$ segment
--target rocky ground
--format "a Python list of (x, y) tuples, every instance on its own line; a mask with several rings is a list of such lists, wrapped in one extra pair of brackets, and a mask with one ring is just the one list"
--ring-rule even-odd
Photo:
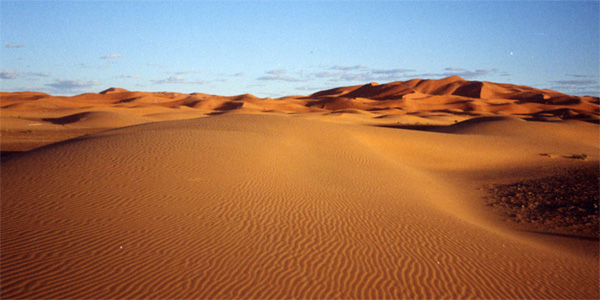
[(590, 165), (582, 167), (568, 169), (555, 175), (508, 184), (489, 186), (489, 205), (497, 208), (512, 221), (519, 223), (530, 225), (542, 231), (589, 237), (600, 238), (599, 215), (599, 198), (600, 186), (599, 165)]

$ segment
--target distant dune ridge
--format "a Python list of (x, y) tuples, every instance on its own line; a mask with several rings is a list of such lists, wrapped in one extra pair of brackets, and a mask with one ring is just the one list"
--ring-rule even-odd
[(53, 97), (47, 94), (35, 92), (2, 93), (2, 108), (15, 110), (36, 109), (80, 108), (90, 104), (112, 107), (134, 107), (142, 105), (153, 105), (172, 108), (189, 107), (217, 111), (226, 111), (239, 109), (256, 110), (273, 110), (285, 112), (303, 112), (354, 108), (369, 111), (392, 109), (399, 114), (417, 114), (461, 111), (472, 116), (493, 114), (538, 117), (557, 117), (563, 119), (578, 119), (597, 121), (599, 99), (595, 97), (580, 97), (567, 95), (550, 90), (542, 90), (524, 86), (465, 80), (458, 76), (436, 80), (415, 79), (384, 84), (370, 83), (365, 85), (343, 87), (317, 92), (308, 96), (295, 96), (276, 99), (261, 99), (250, 94), (228, 97), (197, 93), (187, 94), (163, 92), (154, 93), (129, 91), (119, 88), (110, 88), (97, 94), (92, 93), (69, 97)]
[(579, 97), (523, 86), (466, 80), (455, 76), (438, 80), (414, 80), (334, 88), (309, 95), (262, 99), (249, 94), (226, 96), (164, 92), (135, 92), (116, 88), (66, 98), (35, 92), (0, 93), (1, 141), (0, 298), (5, 299), (535, 299), (599, 299), (600, 274), (597, 197), (600, 149), (599, 98)]
[(248, 94), (233, 96), (222, 96), (199, 93), (186, 94), (171, 92), (135, 92), (113, 87), (98, 93), (87, 93), (70, 97), (53, 96), (38, 92), (0, 92), (0, 102), (3, 137), (3, 152), (28, 150), (54, 142), (67, 139), (87, 133), (126, 126), (167, 120), (192, 118), (227, 113), (308, 113), (361, 114), (364, 122), (384, 124), (448, 124), (472, 118), (490, 116), (512, 116), (528, 120), (555, 121), (572, 119), (596, 123), (600, 120), (599, 98), (588, 96), (582, 97), (572, 96), (549, 90), (544, 90), (523, 86), (466, 80), (457, 76), (437, 80), (417, 79), (380, 84), (374, 83), (329, 89), (306, 96), (288, 96), (275, 99), (258, 97)]

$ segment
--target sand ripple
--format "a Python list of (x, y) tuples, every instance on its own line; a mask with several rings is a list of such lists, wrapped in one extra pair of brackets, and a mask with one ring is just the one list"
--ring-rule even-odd
[[(458, 214), (463, 200), (459, 186), (436, 173), (427, 157), (414, 161), (419, 144), (409, 143), (415, 135), (428, 139), (432, 133), (329, 123), (289, 117), (242, 115), (225, 115), (202, 119), (158, 123), (121, 129), (44, 148), (2, 164), (2, 299), (46, 298), (179, 299), (203, 298), (256, 299), (308, 298), (313, 299), (346, 298), (360, 299), (439, 298), (598, 298), (598, 263), (590, 258), (568, 255), (479, 224), (476, 216)], [(446, 133), (435, 142), (452, 144)]]

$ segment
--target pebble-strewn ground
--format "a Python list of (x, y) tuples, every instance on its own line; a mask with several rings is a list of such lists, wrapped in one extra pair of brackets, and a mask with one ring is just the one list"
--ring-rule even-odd
[(505, 185), (494, 185), (490, 187), (490, 194), (489, 201), (491, 206), (498, 207), (512, 220), (519, 223), (528, 223), (542, 230), (592, 237), (600, 237), (599, 226), (599, 194), (600, 188), (599, 165), (592, 165), (565, 170), (563, 173), (537, 179), (533, 179)]

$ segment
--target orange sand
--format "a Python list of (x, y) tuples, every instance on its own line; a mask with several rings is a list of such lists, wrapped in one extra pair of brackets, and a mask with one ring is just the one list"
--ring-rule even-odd
[[(517, 298), (576, 299), (600, 297), (598, 240), (546, 234), (508, 224), (501, 215), (485, 206), (483, 185), (537, 177), (558, 168), (599, 163), (598, 98), (569, 96), (554, 92), (503, 84), (471, 82), (453, 77), (440, 80), (414, 80), (383, 85), (368, 84), (279, 99), (260, 99), (250, 95), (228, 97), (193, 94), (131, 92), (120, 89), (71, 97), (54, 97), (39, 93), (1, 93), (2, 151), (26, 151), (4, 157), (1, 168), (1, 299), (141, 299), (192, 299), (205, 298), (286, 299)], [(565, 158), (575, 153), (587, 153), (588, 161)], [(417, 123), (443, 126), (406, 126)]]

